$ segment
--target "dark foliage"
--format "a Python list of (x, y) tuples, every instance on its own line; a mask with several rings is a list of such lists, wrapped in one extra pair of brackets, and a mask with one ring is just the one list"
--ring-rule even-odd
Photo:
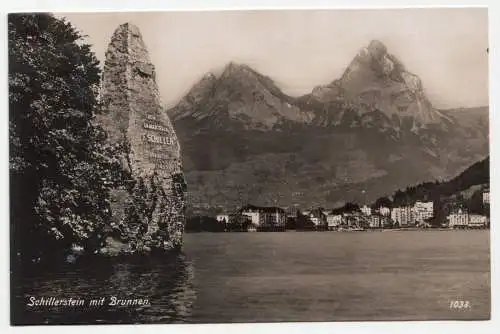
[(387, 197), (382, 197), (377, 199), (372, 207), (373, 209), (377, 209), (383, 207), (392, 208), (393, 204), (391, 200)]
[(187, 220), (185, 228), (186, 232), (224, 232), (228, 223), (229, 222), (218, 222), (215, 218), (207, 216), (195, 216), (188, 219)]
[(105, 134), (94, 123), (94, 115), (98, 105), (97, 99), (100, 76), (98, 61), (87, 44), (82, 43), (81, 36), (68, 22), (56, 18), (49, 14), (12, 14), (8, 16), (9, 84), (9, 117), (11, 208), (11, 227), (13, 244), (11, 248), (17, 257), (42, 258), (50, 252), (69, 248), (73, 243), (92, 251), (99, 247), (102, 237), (102, 230), (109, 217), (109, 192), (115, 181), (120, 179), (119, 161), (113, 158), (116, 148), (104, 145)]
[(358, 204), (349, 202), (343, 206), (339, 208), (336, 208), (332, 210), (332, 214), (340, 214), (347, 213), (360, 212), (360, 208)]
[(303, 215), (299, 214), (296, 219), (296, 225), (295, 223), (296, 230), (314, 230), (315, 228), (315, 226), (313, 222), (307, 217)]
[[(456, 177), (448, 181), (442, 183), (438, 182), (426, 182), (416, 186), (408, 187), (403, 191), (399, 190), (394, 193), (392, 203), (392, 207), (410, 205), (417, 201), (434, 201), (434, 219), (430, 222), (437, 226), (446, 219), (446, 217), (457, 203), (459, 203), (468, 209), (470, 213), (489, 214), (489, 210), (485, 208), (482, 202), (482, 190), (477, 191), (467, 200), (457, 197), (460, 192), (468, 189), (473, 186), (480, 185), (489, 185), (489, 156), (483, 160), (476, 163), (468, 168)], [(372, 207), (380, 207), (382, 203), (389, 207), (390, 201), (387, 197), (383, 197), (376, 200)], [(451, 200), (452, 195), (458, 198)]]

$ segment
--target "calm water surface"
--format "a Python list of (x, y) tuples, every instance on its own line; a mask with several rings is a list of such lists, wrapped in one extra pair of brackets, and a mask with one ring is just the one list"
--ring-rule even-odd
[[(215, 233), (185, 234), (184, 254), (162, 259), (148, 259), (118, 263), (107, 261), (97, 263), (70, 265), (54, 270), (32, 273), (12, 284), (16, 287), (13, 308), (16, 324), (49, 323), (196, 323), (302, 321), (379, 320), (490, 319), (490, 278), (489, 231), (396, 231), (391, 232), (357, 232), (335, 233), (323, 232), (249, 233)], [(26, 307), (30, 296), (41, 297), (78, 297), (86, 299), (116, 296), (121, 299), (132, 298), (147, 298), (151, 304), (146, 306), (56, 307)], [(469, 301), (471, 307), (463, 310), (449, 309), (452, 300)]]

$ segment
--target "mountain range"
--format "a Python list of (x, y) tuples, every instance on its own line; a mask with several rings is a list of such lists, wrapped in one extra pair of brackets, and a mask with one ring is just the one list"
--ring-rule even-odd
[(368, 202), (407, 186), (425, 181), (446, 180), (489, 154), (488, 130), (489, 126), (488, 107), (439, 110), (427, 99), (420, 77), (410, 72), (380, 41), (372, 41), (357, 53), (341, 77), (326, 85), (315, 87), (311, 93), (298, 97), (288, 96), (268, 77), (243, 64), (228, 63), (219, 77), (208, 72), (176, 106), (168, 110), (181, 144), (191, 206), (195, 211), (219, 208), (227, 210), (246, 204), (310, 207), (315, 206), (331, 207), (346, 201)]

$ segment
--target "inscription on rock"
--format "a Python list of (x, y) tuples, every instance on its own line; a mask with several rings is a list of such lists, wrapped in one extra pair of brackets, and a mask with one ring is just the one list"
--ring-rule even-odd
[(147, 129), (154, 130), (167, 133), (169, 132), (168, 128), (160, 124), (155, 124), (148, 122), (144, 122), (143, 125), (144, 128)]
[(155, 144), (167, 145), (171, 145), (172, 144), (172, 140), (170, 137), (162, 136), (151, 133), (147, 133), (143, 135), (143, 137), (147, 142)]
[[(158, 147), (164, 146), (168, 146), (173, 145), (173, 139), (169, 136), (171, 129), (170, 129), (160, 122), (157, 119), (154, 115), (148, 115), (147, 120), (143, 124), (143, 128), (147, 130), (153, 130), (151, 131), (146, 131), (143, 135), (143, 140), (147, 143), (152, 145), (153, 150)], [(170, 171), (171, 169), (169, 166), (169, 157), (168, 150), (161, 151), (154, 151), (149, 154), (148, 158), (150, 162), (154, 164), (154, 168), (163, 175), (165, 171)]]

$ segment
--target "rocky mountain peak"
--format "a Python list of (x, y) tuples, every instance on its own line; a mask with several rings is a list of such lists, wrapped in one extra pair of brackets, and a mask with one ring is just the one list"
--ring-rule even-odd
[(237, 75), (244, 75), (255, 74), (256, 72), (251, 68), (248, 65), (237, 63), (231, 60), (224, 68), (223, 72), (222, 77), (226, 76)]
[(403, 120), (414, 130), (431, 123), (440, 123), (444, 115), (435, 110), (425, 94), (420, 78), (407, 70), (401, 61), (388, 51), (387, 47), (380, 41), (372, 39), (367, 46), (360, 49), (344, 72), (340, 79), (333, 81), (330, 85), (316, 87), (311, 94), (321, 102), (329, 102), (335, 100), (342, 100), (356, 108), (361, 116), (374, 111), (381, 112), (391, 121), (396, 128), (400, 127)]
[(192, 113), (201, 102), (205, 99), (210, 96), (210, 93), (214, 90), (217, 83), (218, 79), (214, 74), (209, 72), (202, 77), (189, 91), (179, 102), (174, 108), (168, 110), (169, 116), (173, 118), (177, 118), (184, 117)]
[(211, 73), (207, 73), (191, 88), (188, 94), (188, 96), (194, 97), (196, 101), (197, 100), (201, 97), (202, 93), (207, 91), (212, 90), (218, 79), (215, 75)]
[(250, 90), (276, 90), (279, 88), (276, 87), (271, 79), (262, 75), (249, 66), (244, 64), (240, 64), (235, 62), (229, 62), (225, 67), (219, 79), (221, 81), (234, 86), (234, 88)]
[(382, 56), (387, 53), (387, 48), (381, 41), (377, 40), (372, 40), (369, 44), (367, 48), (374, 56)]

